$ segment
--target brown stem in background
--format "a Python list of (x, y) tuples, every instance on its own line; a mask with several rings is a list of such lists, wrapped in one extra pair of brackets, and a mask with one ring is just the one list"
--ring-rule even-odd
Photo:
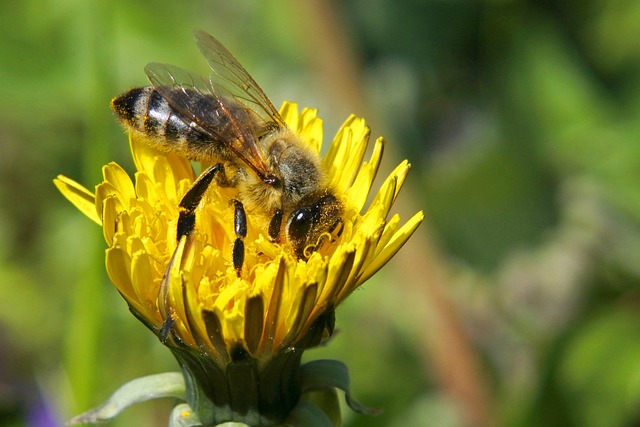
[(334, 116), (345, 117), (352, 113), (362, 117), (369, 117), (364, 113), (370, 113), (365, 105), (366, 100), (360, 80), (360, 66), (357, 54), (351, 43), (343, 21), (344, 17), (333, 2), (329, 0), (315, 1), (306, 0), (296, 3), (302, 11), (298, 14), (302, 20), (308, 20), (302, 24), (306, 34), (305, 40), (309, 45), (309, 51), (314, 53), (311, 58), (313, 67), (330, 92), (331, 98), (342, 101), (335, 104)]
[(421, 230), (409, 240), (395, 262), (396, 269), (405, 279), (403, 285), (407, 295), (412, 295), (407, 300), (407, 309), (416, 313), (417, 322), (425, 326), (425, 331), (419, 338), (418, 345), (422, 351), (425, 370), (430, 371), (438, 378), (443, 389), (459, 405), (465, 425), (471, 427), (481, 427), (493, 425), (490, 401), (480, 363), (453, 303), (448, 296), (446, 290), (451, 281), (448, 262), (439, 251), (429, 232), (428, 223), (421, 225)]
[[(414, 306), (405, 308), (414, 312), (424, 333), (416, 338), (422, 352), (425, 371), (433, 373), (438, 379), (443, 389), (459, 406), (465, 425), (472, 427), (490, 426), (492, 422), (489, 399), (479, 361), (456, 312), (455, 308), (446, 293), (450, 278), (448, 262), (438, 249), (430, 237), (427, 226), (425, 223), (407, 244), (395, 261), (396, 268), (402, 272), (403, 282), (397, 285), (404, 286), (405, 295), (411, 295), (406, 302)], [(306, 40), (317, 61), (313, 65), (331, 93), (337, 109), (344, 109), (333, 113), (343, 116), (353, 113), (371, 120), (375, 113), (367, 109), (367, 99), (360, 81), (361, 75), (357, 58), (348, 36), (346, 24), (337, 4), (330, 0), (297, 2), (304, 28)], [(399, 209), (401, 213), (412, 213), (419, 210), (404, 197)], [(386, 149), (393, 148), (391, 143)]]

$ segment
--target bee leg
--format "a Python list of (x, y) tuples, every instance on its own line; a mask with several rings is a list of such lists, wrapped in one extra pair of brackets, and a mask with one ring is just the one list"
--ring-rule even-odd
[(277, 242), (280, 232), (283, 216), (283, 211), (277, 208), (270, 222), (268, 232), (269, 236), (272, 240)]
[(243, 205), (240, 201), (234, 200), (234, 229), (236, 236), (233, 247), (232, 258), (234, 267), (237, 273), (238, 277), (240, 277), (244, 259), (245, 251), (243, 239), (246, 237), (247, 229), (246, 214)]
[(196, 215), (195, 210), (201, 201), (204, 194), (213, 179), (218, 172), (224, 173), (224, 168), (222, 164), (218, 163), (208, 168), (205, 172), (201, 174), (192, 186), (183, 197), (179, 205), (180, 210), (177, 228), (177, 240), (180, 241), (181, 237), (187, 235), (191, 234), (195, 226)]

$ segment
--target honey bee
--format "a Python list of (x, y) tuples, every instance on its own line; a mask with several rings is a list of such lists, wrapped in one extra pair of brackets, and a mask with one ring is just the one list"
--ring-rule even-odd
[(124, 126), (156, 148), (181, 155), (191, 160), (213, 164), (201, 174), (179, 202), (177, 240), (194, 232), (197, 209), (214, 178), (218, 186), (237, 188), (237, 195), (231, 203), (234, 209), (234, 231), (236, 236), (232, 250), (233, 265), (240, 276), (244, 259), (244, 239), (247, 233), (246, 212), (265, 216), (266, 235), (273, 241), (287, 246), (298, 259), (307, 259), (319, 246), (327, 234), (335, 231), (342, 223), (343, 204), (328, 185), (319, 154), (289, 128), (264, 92), (231, 53), (216, 39), (203, 31), (196, 31), (195, 36), (198, 47), (213, 72), (207, 79), (174, 66), (151, 62), (144, 69), (152, 85), (132, 89), (113, 99), (110, 105)]

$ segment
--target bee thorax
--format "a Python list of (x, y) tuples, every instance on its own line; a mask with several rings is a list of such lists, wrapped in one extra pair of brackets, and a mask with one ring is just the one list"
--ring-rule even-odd
[(254, 177), (246, 177), (242, 180), (237, 180), (237, 185), (238, 195), (248, 211), (253, 213), (258, 212), (268, 215), (272, 215), (277, 209), (281, 209), (283, 196), (282, 190), (266, 185), (260, 179), (251, 179)]
[[(293, 143), (282, 138), (273, 143), (270, 149), (270, 158), (281, 175), (282, 185), (282, 204), (286, 207), (294, 206), (302, 199), (308, 195), (316, 191), (324, 185), (324, 175), (322, 174), (318, 154), (307, 147), (297, 140)], [(290, 137), (298, 138), (295, 136), (291, 135)]]

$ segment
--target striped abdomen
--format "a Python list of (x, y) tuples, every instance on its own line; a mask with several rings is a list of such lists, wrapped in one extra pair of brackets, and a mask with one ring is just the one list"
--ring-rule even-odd
[(132, 89), (113, 99), (110, 105), (123, 123), (132, 129), (141, 133), (165, 150), (182, 152), (186, 157), (195, 160), (208, 160), (228, 157), (224, 137), (232, 138), (236, 137), (227, 117), (220, 110), (220, 103), (213, 96), (182, 88), (174, 89), (167, 89), (166, 95), (171, 97), (172, 105), (155, 87), (147, 86)]

